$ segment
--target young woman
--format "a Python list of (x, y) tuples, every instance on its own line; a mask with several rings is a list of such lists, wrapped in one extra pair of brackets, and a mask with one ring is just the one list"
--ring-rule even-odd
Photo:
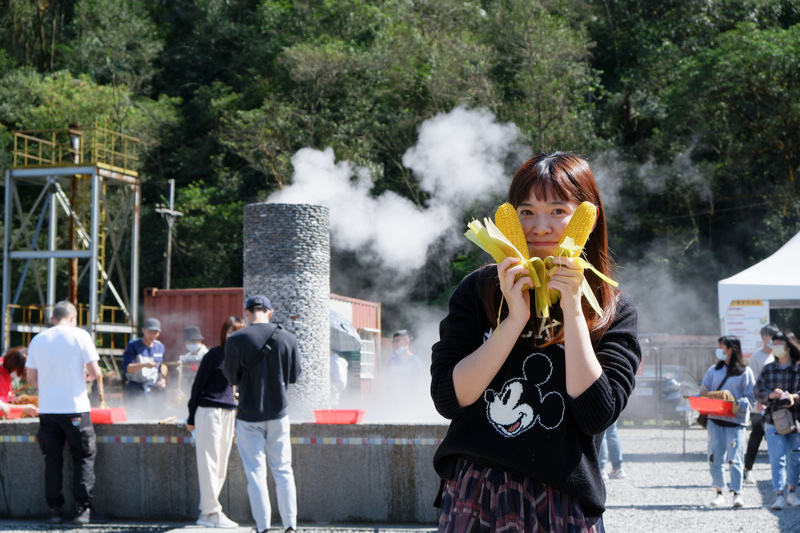
[(773, 336), (773, 351), (774, 361), (764, 366), (755, 384), (755, 398), (766, 406), (762, 417), (772, 473), (772, 483), (776, 498), (772, 506), (772, 510), (783, 510), (788, 502), (791, 506), (800, 506), (800, 499), (795, 492), (800, 474), (800, 454), (792, 451), (800, 448), (800, 433), (793, 433), (782, 435), (778, 433), (774, 424), (773, 415), (775, 409), (788, 407), (798, 419), (798, 401), (800, 397), (800, 344), (792, 332), (780, 332)]
[[(598, 459), (603, 434), (625, 408), (642, 355), (636, 335), (636, 312), (631, 302), (589, 270), (585, 271), (571, 258), (555, 257), (548, 288), (560, 291), (560, 301), (550, 309), (550, 318), (538, 318), (531, 308), (531, 281), (525, 267), (512, 258), (478, 269), (462, 281), (451, 298), (447, 317), (440, 323), (440, 341), (433, 346), (431, 392), (437, 410), (452, 423), (435, 455), (433, 464), (443, 481), (437, 504), (441, 510), (439, 525), (440, 531), (491, 531), (502, 527), (524, 531), (604, 531), (602, 520), (606, 496)], [(608, 250), (604, 211), (592, 170), (586, 161), (569, 153), (558, 152), (538, 155), (519, 168), (509, 188), (509, 202), (515, 207), (523, 227), (531, 257), (554, 256), (568, 222), (580, 203), (587, 200), (597, 206), (598, 219), (584, 251), (587, 260), (604, 275), (613, 276)], [(604, 312), (600, 317), (581, 296), (581, 285), (585, 276)]]
[(740, 340), (734, 336), (719, 337), (716, 352), (717, 363), (708, 369), (701, 383), (706, 391), (728, 390), (738, 404), (738, 411), (732, 416), (709, 415), (707, 426), (709, 441), (709, 467), (716, 496), (711, 502), (710, 506), (721, 506), (726, 503), (723, 493), (724, 483), (724, 464), (730, 464), (730, 488), (733, 494), (733, 507), (740, 507), (744, 505), (741, 494), (743, 479), (743, 467), (745, 448), (745, 431), (747, 418), (750, 408), (755, 405), (754, 391), (755, 377), (743, 358)]
[(195, 445), (200, 494), (200, 516), (195, 524), (208, 527), (235, 528), (239, 525), (229, 519), (223, 512), (218, 498), (226, 477), (229, 457), (233, 441), (236, 413), (236, 403), (233, 388), (222, 373), (225, 341), (230, 334), (247, 326), (243, 319), (229, 316), (221, 326), (220, 335), (220, 345), (212, 348), (203, 356), (192, 386), (186, 429), (194, 432)]

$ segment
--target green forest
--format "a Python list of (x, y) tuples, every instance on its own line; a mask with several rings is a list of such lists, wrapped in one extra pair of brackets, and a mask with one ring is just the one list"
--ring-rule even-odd
[[(332, 203), (332, 293), (382, 302), (384, 328), (406, 327), (426, 316), (423, 309), (441, 309), (463, 274), (491, 259), (462, 237), (468, 221), (493, 214), (516, 167), (534, 152), (560, 150), (577, 152), (593, 164), (604, 196), (617, 277), (639, 306), (641, 333), (719, 334), (716, 283), (771, 255), (800, 229), (800, 3), (792, 0), (481, 0), (9, 0), (0, 4), (0, 168), (12, 165), (13, 132), (98, 123), (140, 139), (142, 287), (163, 286), (167, 224), (155, 208), (169, 197), (169, 181), (176, 181), (175, 208), (183, 213), (173, 227), (172, 288), (242, 286), (242, 210), (246, 204), (268, 201)], [(800, 328), (794, 311), (778, 311), (772, 318), (783, 327)]]

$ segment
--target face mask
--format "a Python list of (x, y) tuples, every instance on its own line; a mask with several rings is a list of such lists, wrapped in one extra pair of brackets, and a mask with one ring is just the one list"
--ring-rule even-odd
[(10, 377), (13, 379), (17, 379), (19, 377), (16, 371), (14, 371), (10, 373)]
[(717, 348), (715, 351), (715, 355), (718, 360), (722, 361), (726, 360), (727, 356), (721, 348)]
[(783, 345), (777, 345), (773, 347), (773, 353), (775, 357), (780, 358), (786, 355), (786, 347)]
[(186, 347), (188, 351), (192, 352), (196, 352), (200, 347), (200, 343), (186, 343)]

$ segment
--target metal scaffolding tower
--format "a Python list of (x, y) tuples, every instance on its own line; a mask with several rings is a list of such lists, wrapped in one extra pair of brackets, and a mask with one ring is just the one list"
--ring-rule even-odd
[(14, 345), (27, 345), (33, 335), (49, 326), (49, 318), (56, 301), (68, 299), (79, 309), (79, 325), (91, 332), (108, 367), (116, 367), (115, 355), (121, 354), (129, 337), (137, 331), (138, 310), (139, 232), (141, 185), (136, 169), (138, 140), (96, 125), (89, 131), (72, 124), (68, 129), (14, 132), (13, 166), (5, 172), (5, 194), (2, 302), (3, 317), (2, 352)]

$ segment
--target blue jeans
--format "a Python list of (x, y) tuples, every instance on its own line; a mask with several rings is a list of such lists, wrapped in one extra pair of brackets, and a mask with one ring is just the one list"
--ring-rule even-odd
[(296, 489), (291, 460), (290, 422), (288, 416), (279, 419), (257, 422), (248, 422), (236, 419), (236, 443), (242, 460), (247, 483), (247, 490), (252, 514), (259, 532), (271, 528), (271, 509), (267, 481), (267, 465), (271, 468), (276, 487), (276, 495), (278, 506), (284, 529), (297, 527), (297, 512)]
[(771, 463), (773, 488), (776, 493), (784, 491), (787, 484), (787, 457), (788, 459), (788, 484), (794, 487), (798, 486), (798, 477), (800, 477), (800, 433), (793, 433), (786, 435), (778, 434), (774, 425), (770, 423), (764, 423), (764, 430), (768, 447), (768, 455)]
[(617, 420), (612, 425), (607, 428), (605, 432), (601, 447), (600, 456), (600, 468), (603, 472), (609, 460), (609, 454), (613, 471), (622, 468), (623, 458), (621, 442), (617, 429)]
[(733, 427), (727, 427), (716, 424), (713, 420), (709, 418), (707, 426), (709, 438), (709, 467), (714, 487), (720, 489), (725, 489), (724, 472), (725, 463), (730, 463), (730, 490), (740, 493), (742, 489), (745, 448), (745, 426), (741, 425)]

